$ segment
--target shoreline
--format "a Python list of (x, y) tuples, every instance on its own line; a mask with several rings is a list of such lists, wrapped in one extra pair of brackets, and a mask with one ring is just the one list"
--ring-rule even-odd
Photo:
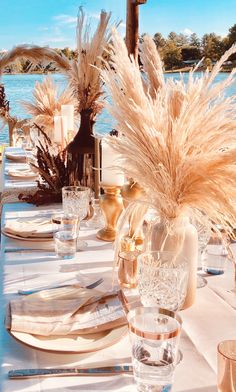
[[(6, 76), (25, 75), (50, 75), (59, 74), (63, 75), (62, 73), (58, 72), (45, 72), (47, 73), (41, 72), (33, 72), (31, 73), (25, 72), (23, 73), (3, 73), (2, 76)], [(193, 70), (193, 67), (187, 67), (183, 68), (169, 70), (165, 70), (164, 72), (165, 74), (176, 73), (188, 73)], [(231, 73), (234, 68), (230, 69), (222, 70), (218, 71), (221, 73)], [(204, 72), (207, 70), (205, 69), (199, 69), (194, 72)]]

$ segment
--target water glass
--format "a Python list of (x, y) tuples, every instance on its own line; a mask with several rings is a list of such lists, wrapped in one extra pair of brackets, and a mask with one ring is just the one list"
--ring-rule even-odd
[(104, 226), (104, 220), (100, 206), (100, 201), (99, 199), (91, 198), (91, 203), (93, 214), (91, 218), (87, 221), (86, 226), (92, 229), (98, 229)]
[(54, 232), (61, 231), (68, 231), (72, 232), (75, 236), (77, 236), (78, 230), (78, 218), (76, 215), (70, 214), (66, 214), (62, 212), (61, 213), (53, 215), (52, 215), (51, 219), (53, 226), (53, 230)]
[(209, 274), (215, 275), (219, 275), (224, 273), (226, 266), (226, 262), (228, 254), (228, 253), (224, 245), (222, 243), (221, 245), (209, 244), (206, 250), (202, 259), (202, 267), (203, 271)]
[(178, 347), (181, 329), (181, 319), (173, 312), (163, 309), (155, 307), (139, 307), (130, 311), (127, 316), (129, 325), (130, 338), (132, 349), (132, 359), (134, 372), (134, 376), (137, 386), (137, 390), (141, 392), (149, 391), (150, 392), (170, 392), (173, 384), (174, 371), (178, 360)]
[(74, 257), (76, 253), (77, 237), (74, 233), (70, 231), (62, 230), (54, 234), (55, 247), (55, 251), (58, 257), (62, 259), (70, 259)]
[(217, 376), (218, 392), (236, 392), (236, 340), (227, 340), (219, 343), (217, 350)]
[[(77, 232), (79, 237), (79, 225), (82, 220), (87, 216), (89, 210), (90, 190), (88, 187), (72, 186), (67, 186), (62, 188), (62, 195), (63, 209), (64, 213), (68, 214), (72, 214), (77, 216), (79, 221), (78, 226), (78, 230)], [(77, 248), (82, 249), (88, 245), (85, 241), (77, 240)]]
[(77, 215), (80, 221), (84, 219), (87, 216), (89, 208), (89, 204), (90, 190), (88, 187), (72, 186), (67, 186), (62, 188), (62, 193), (63, 211), (68, 214), (72, 214)]
[(184, 302), (186, 296), (188, 280), (188, 262), (183, 258), (177, 257), (175, 252), (167, 251), (154, 251), (144, 253), (138, 256), (138, 289), (143, 306), (157, 306), (174, 311), (180, 309)]

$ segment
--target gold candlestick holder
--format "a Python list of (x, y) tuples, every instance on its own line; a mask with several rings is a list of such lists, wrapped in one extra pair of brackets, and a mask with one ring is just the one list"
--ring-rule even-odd
[(104, 190), (104, 194), (100, 196), (100, 206), (105, 219), (105, 227), (97, 232), (97, 238), (105, 241), (112, 242), (114, 241), (116, 236), (117, 230), (117, 222), (120, 215), (124, 207), (122, 198), (120, 192), (120, 187), (117, 186), (101, 185)]

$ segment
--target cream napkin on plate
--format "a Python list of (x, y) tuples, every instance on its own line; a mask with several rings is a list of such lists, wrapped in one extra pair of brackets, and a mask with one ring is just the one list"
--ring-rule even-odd
[(48, 218), (42, 218), (32, 219), (28, 219), (21, 219), (7, 220), (3, 229), (3, 233), (16, 235), (16, 236), (24, 238), (53, 238), (53, 226), (51, 222)]
[(77, 285), (73, 285), (68, 287), (55, 289), (46, 290), (16, 300), (12, 300), (9, 305), (6, 320), (6, 328), (12, 331), (23, 332), (37, 335), (50, 336), (76, 334), (74, 333), (84, 334), (100, 332), (114, 328), (123, 325), (127, 323), (123, 307), (118, 297), (117, 292), (111, 293), (103, 293), (94, 289), (90, 289), (82, 288)]

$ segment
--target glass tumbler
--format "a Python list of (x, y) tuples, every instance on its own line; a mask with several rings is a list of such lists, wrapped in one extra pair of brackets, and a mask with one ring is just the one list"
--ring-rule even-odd
[[(62, 188), (62, 195), (63, 209), (64, 213), (68, 214), (72, 214), (77, 216), (79, 221), (78, 226), (78, 237), (79, 235), (79, 229), (80, 223), (87, 215), (89, 210), (90, 190), (88, 187), (72, 186), (67, 186)], [(77, 249), (82, 249), (87, 246), (86, 241), (77, 240)]]
[(219, 343), (217, 350), (217, 383), (219, 392), (236, 392), (236, 340), (227, 340)]
[(223, 274), (225, 270), (228, 253), (224, 244), (222, 243), (217, 244), (210, 244), (208, 245), (203, 258), (202, 259), (202, 267), (203, 271), (209, 274), (214, 275), (218, 275)]
[(55, 250), (56, 253), (59, 258), (64, 259), (70, 259), (74, 257), (76, 253), (76, 244), (77, 236), (73, 233), (70, 231), (66, 231), (62, 230), (64, 231), (59, 231), (54, 234)]
[(180, 309), (184, 302), (186, 296), (188, 280), (188, 265), (185, 259), (176, 257), (176, 253), (169, 251), (155, 251), (144, 253), (138, 256), (138, 287), (141, 303), (145, 306), (158, 306), (173, 311)]
[(174, 372), (178, 359), (178, 347), (181, 329), (181, 319), (173, 312), (163, 309), (155, 307), (138, 307), (130, 311), (127, 316), (128, 320), (132, 353), (132, 359), (134, 372), (134, 376), (137, 386), (138, 392), (167, 392), (171, 391), (173, 382)]

